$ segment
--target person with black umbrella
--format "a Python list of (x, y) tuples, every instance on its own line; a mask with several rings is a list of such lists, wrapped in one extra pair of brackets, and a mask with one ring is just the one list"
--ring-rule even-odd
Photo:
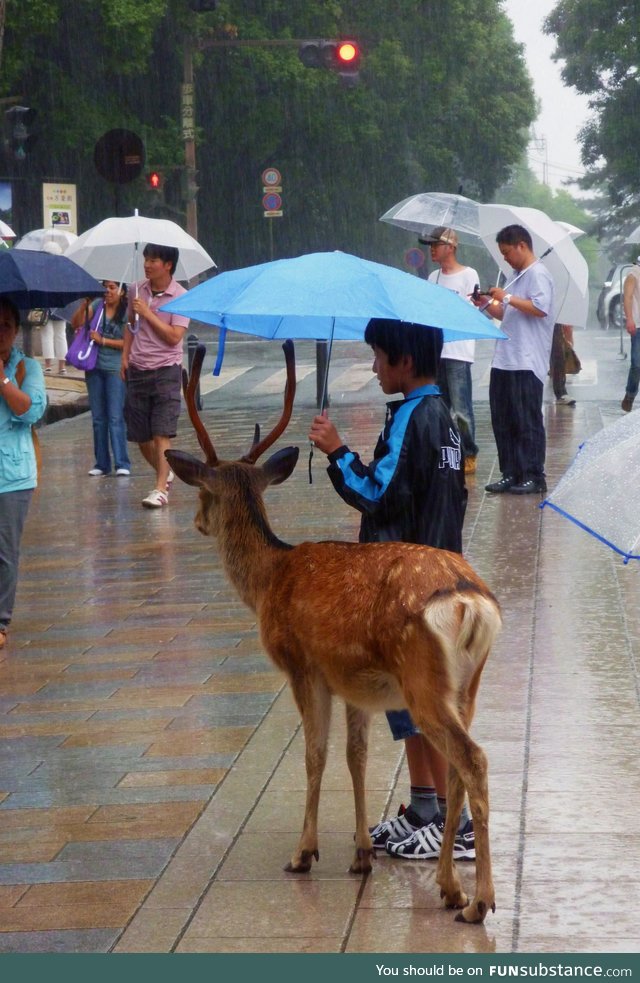
[(0, 648), (5, 647), (8, 627), (11, 621), (17, 585), (20, 541), (33, 491), (37, 484), (37, 462), (31, 427), (44, 415), (46, 407), (46, 390), (41, 367), (35, 359), (25, 356), (15, 345), (20, 323), (19, 310), (11, 300), (0, 295)]

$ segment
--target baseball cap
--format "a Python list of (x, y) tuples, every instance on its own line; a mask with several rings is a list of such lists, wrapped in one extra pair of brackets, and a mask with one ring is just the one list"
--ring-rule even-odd
[(424, 235), (419, 238), (420, 243), (431, 245), (438, 243), (449, 244), (457, 248), (458, 244), (458, 237), (456, 233), (453, 229), (445, 227), (436, 227), (431, 232)]

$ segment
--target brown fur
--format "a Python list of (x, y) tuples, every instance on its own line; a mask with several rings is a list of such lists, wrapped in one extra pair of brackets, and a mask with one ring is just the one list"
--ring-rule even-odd
[[(348, 730), (347, 758), (355, 792), (356, 846), (351, 872), (360, 873), (371, 870), (372, 843), (368, 832), (364, 785), (370, 712), (408, 707), (417, 725), (449, 761), (447, 821), (437, 875), (445, 905), (462, 909), (459, 920), (481, 923), (488, 909), (495, 909), (488, 835), (488, 785), (486, 756), (469, 735), (481, 673), (501, 623), (498, 603), (461, 555), (405, 543), (357, 544), (338, 542), (303, 543), (292, 548), (272, 534), (261, 497), (267, 485), (285, 480), (296, 466), (297, 450), (291, 447), (271, 457), (262, 467), (242, 462), (219, 462), (213, 468), (179, 452), (167, 452), (172, 468), (180, 478), (201, 488), (196, 524), (202, 534), (215, 536), (228, 575), (246, 604), (257, 613), (264, 649), (287, 676), (302, 717), (306, 743), (307, 797), (302, 836), (286, 870), (305, 873), (318, 855), (317, 820), (320, 786), (325, 764), (332, 695), (346, 702)], [(476, 896), (469, 903), (452, 861), (453, 843), (466, 790), (474, 822), (477, 863)]]

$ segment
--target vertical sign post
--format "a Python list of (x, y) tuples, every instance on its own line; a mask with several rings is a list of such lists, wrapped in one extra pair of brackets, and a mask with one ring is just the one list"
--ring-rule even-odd
[[(280, 172), (277, 168), (269, 167), (264, 170), (261, 176), (263, 188), (262, 204), (264, 217), (270, 219), (283, 216), (281, 193), (282, 191), (282, 177)], [(273, 227), (270, 222), (269, 229), (270, 255), (270, 260), (273, 260)]]

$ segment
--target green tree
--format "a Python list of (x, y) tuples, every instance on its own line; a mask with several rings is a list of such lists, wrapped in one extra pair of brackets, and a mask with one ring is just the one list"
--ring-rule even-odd
[(591, 117), (580, 133), (583, 161), (588, 171), (582, 186), (604, 189), (615, 209), (609, 208), (609, 217), (601, 222), (602, 233), (622, 227), (640, 219), (640, 197), (637, 162), (640, 154), (640, 114), (638, 110), (638, 69), (640, 62), (640, 0), (560, 0), (545, 22), (545, 31), (557, 39), (556, 58), (564, 61), (561, 74), (565, 82), (590, 97)]
[[(535, 109), (531, 83), (499, 0), (397, 0), (391, 13), (387, 0), (305, 0), (295, 4), (281, 0), (221, 0), (215, 13), (193, 14), (186, 0), (33, 0), (8, 5), (2, 94), (24, 93), (27, 104), (38, 109), (41, 136), (25, 164), (5, 159), (5, 175), (17, 179), (19, 231), (40, 224), (40, 181), (63, 180), (78, 184), (81, 227), (85, 228), (118, 209), (149, 211), (142, 178), (120, 189), (118, 195), (95, 172), (92, 155), (96, 140), (108, 129), (125, 126), (141, 135), (151, 164), (177, 169), (166, 191), (169, 206), (181, 206), (179, 169), (185, 160), (180, 129), (180, 91), (185, 37), (196, 46), (196, 95), (199, 237), (223, 269), (255, 262), (274, 256), (337, 247), (377, 259), (399, 259), (399, 238), (378, 217), (398, 199), (422, 190), (462, 190), (472, 196), (490, 198), (524, 150)], [(364, 51), (360, 85), (346, 88), (335, 72), (306, 69), (297, 58), (296, 45), (253, 47), (234, 45), (233, 41), (348, 36), (360, 38)], [(284, 218), (267, 220), (262, 215), (260, 174), (270, 164), (282, 171)]]

